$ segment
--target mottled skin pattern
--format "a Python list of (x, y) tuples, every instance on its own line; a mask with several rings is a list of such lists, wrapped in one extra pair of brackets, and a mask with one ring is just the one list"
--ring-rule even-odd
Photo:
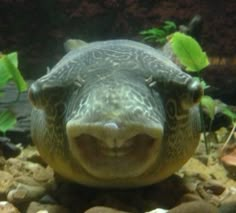
[(136, 187), (155, 183), (171, 175), (183, 165), (192, 155), (199, 141), (199, 115), (197, 103), (201, 96), (202, 91), (200, 85), (157, 50), (143, 44), (126, 40), (114, 40), (103, 42), (95, 42), (69, 52), (50, 72), (33, 83), (29, 91), (29, 97), (34, 107), (32, 114), (32, 138), (42, 156), (48, 164), (54, 168), (56, 172), (69, 179), (82, 184), (101, 187)]

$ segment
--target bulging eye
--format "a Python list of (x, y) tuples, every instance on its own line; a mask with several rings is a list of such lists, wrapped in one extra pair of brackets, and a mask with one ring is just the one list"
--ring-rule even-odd
[(44, 108), (49, 105), (53, 106), (54, 105), (59, 102), (57, 101), (63, 98), (65, 94), (64, 90), (65, 91), (63, 87), (54, 86), (50, 86), (37, 81), (31, 85), (29, 89), (28, 94), (29, 99), (33, 105), (37, 108)]
[(187, 91), (186, 88), (182, 95), (180, 99), (181, 100), (181, 104), (182, 108), (187, 110), (195, 104), (199, 103), (201, 98), (203, 94), (203, 89), (200, 82), (197, 80), (193, 79), (188, 83), (187, 87)]
[(199, 81), (194, 79), (194, 80), (191, 81), (188, 86), (188, 92), (189, 92), (192, 99), (193, 104), (194, 104), (198, 103), (203, 95), (204, 91), (203, 93), (203, 89), (200, 82)]
[(40, 85), (36, 82), (34, 83), (30, 86), (30, 87), (28, 91), (28, 97), (31, 102), (34, 106), (40, 106), (40, 98), (41, 90)]

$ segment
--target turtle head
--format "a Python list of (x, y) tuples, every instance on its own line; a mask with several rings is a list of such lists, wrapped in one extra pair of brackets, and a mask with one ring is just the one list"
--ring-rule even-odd
[(199, 82), (195, 81), (192, 77), (182, 71), (174, 64), (155, 50), (139, 43), (128, 41), (109, 41), (86, 45), (71, 51), (47, 74), (31, 85), (29, 92), (29, 97), (34, 107), (32, 115), (32, 137), (44, 159), (60, 174), (79, 183), (96, 186), (130, 187), (139, 186), (155, 183), (167, 177), (180, 168), (192, 155), (198, 143), (199, 137), (199, 115), (197, 106), (202, 94), (202, 89)]

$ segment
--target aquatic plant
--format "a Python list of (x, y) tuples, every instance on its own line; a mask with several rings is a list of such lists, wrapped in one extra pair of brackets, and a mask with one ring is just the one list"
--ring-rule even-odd
[[(3, 88), (12, 80), (15, 84), (18, 90), (18, 94), (15, 101), (17, 101), (19, 97), (20, 93), (27, 90), (27, 85), (22, 76), (18, 68), (18, 63), (17, 54), (18, 53), (14, 52), (6, 55), (1, 54), (0, 57), (0, 77), (1, 75), (0, 82), (0, 98), (4, 96)], [(16, 122), (16, 117), (14, 113), (9, 108), (0, 112), (0, 131), (4, 133), (4, 135), (6, 131), (14, 126)]]
[(166, 43), (167, 41), (167, 37), (171, 34), (177, 30), (176, 24), (174, 22), (170, 21), (165, 21), (163, 25), (161, 27), (148, 29), (140, 32), (139, 34), (143, 36), (144, 37), (144, 41), (154, 42), (158, 43), (162, 45)]
[(202, 49), (198, 42), (193, 38), (183, 33), (177, 32), (176, 32), (171, 35), (170, 40), (171, 47), (173, 52), (176, 56), (180, 63), (184, 66), (185, 66), (185, 70), (188, 72), (200, 72), (206, 67), (209, 65), (209, 61), (207, 56), (205, 52), (204, 53)]
[[(176, 25), (168, 21), (167, 24), (167, 29), (162, 26), (159, 28), (154, 28), (140, 32), (140, 33), (144, 38), (145, 41), (153, 41), (160, 44), (164, 45), (166, 43), (170, 44), (171, 51), (173, 52), (175, 60), (184, 67), (185, 71), (198, 76), (197, 78), (201, 83), (204, 89), (209, 87), (201, 77), (201, 72), (209, 65), (209, 61), (206, 53), (202, 49), (199, 43), (192, 37), (183, 33), (176, 31)], [(212, 122), (213, 122), (215, 115), (216, 104), (213, 98), (209, 96), (204, 95), (201, 99), (200, 104), (200, 112), (201, 122), (206, 150), (207, 154), (209, 151), (206, 139), (206, 133), (204, 120), (203, 115), (203, 108), (206, 112), (210, 119), (209, 131), (211, 131)], [(230, 110), (226, 104), (222, 112), (223, 113), (230, 118), (234, 127), (236, 122), (236, 114)]]
[[(202, 78), (200, 74), (200, 72), (204, 70), (204, 68), (208, 66), (209, 65), (209, 61), (207, 56), (205, 52), (203, 52), (201, 47), (196, 40), (191, 37), (179, 32), (176, 32), (171, 36), (170, 41), (172, 49), (179, 62), (185, 67), (185, 71), (188, 72), (194, 72), (198, 74), (199, 78), (198, 78), (202, 84), (203, 88), (205, 89), (209, 87)], [(209, 96), (203, 96), (201, 100), (201, 104), (206, 108), (207, 108), (208, 114), (212, 121), (214, 119), (215, 105), (213, 98)], [(234, 122), (236, 118), (236, 114), (234, 113), (225, 105), (225, 106), (222, 112), (230, 118), (231, 118), (232, 122)]]

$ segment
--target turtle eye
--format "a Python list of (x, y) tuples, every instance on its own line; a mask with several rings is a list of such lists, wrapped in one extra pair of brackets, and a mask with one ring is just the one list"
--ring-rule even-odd
[(197, 80), (193, 80), (193, 81), (189, 83), (188, 87), (188, 91), (190, 94), (193, 104), (195, 104), (199, 102), (204, 92), (203, 93), (203, 89), (200, 82)]
[(188, 84), (186, 89), (188, 89), (184, 91), (181, 100), (181, 105), (183, 109), (188, 109), (199, 102), (203, 94), (203, 89), (199, 81), (198, 80), (192, 79)]
[(64, 94), (64, 88), (63, 87), (55, 86), (49, 86), (48, 84), (44, 84), (40, 82), (37, 81), (31, 85), (29, 89), (28, 94), (29, 99), (33, 105), (37, 108), (45, 108), (49, 105), (52, 106), (56, 103), (58, 103), (58, 100), (63, 98)]

